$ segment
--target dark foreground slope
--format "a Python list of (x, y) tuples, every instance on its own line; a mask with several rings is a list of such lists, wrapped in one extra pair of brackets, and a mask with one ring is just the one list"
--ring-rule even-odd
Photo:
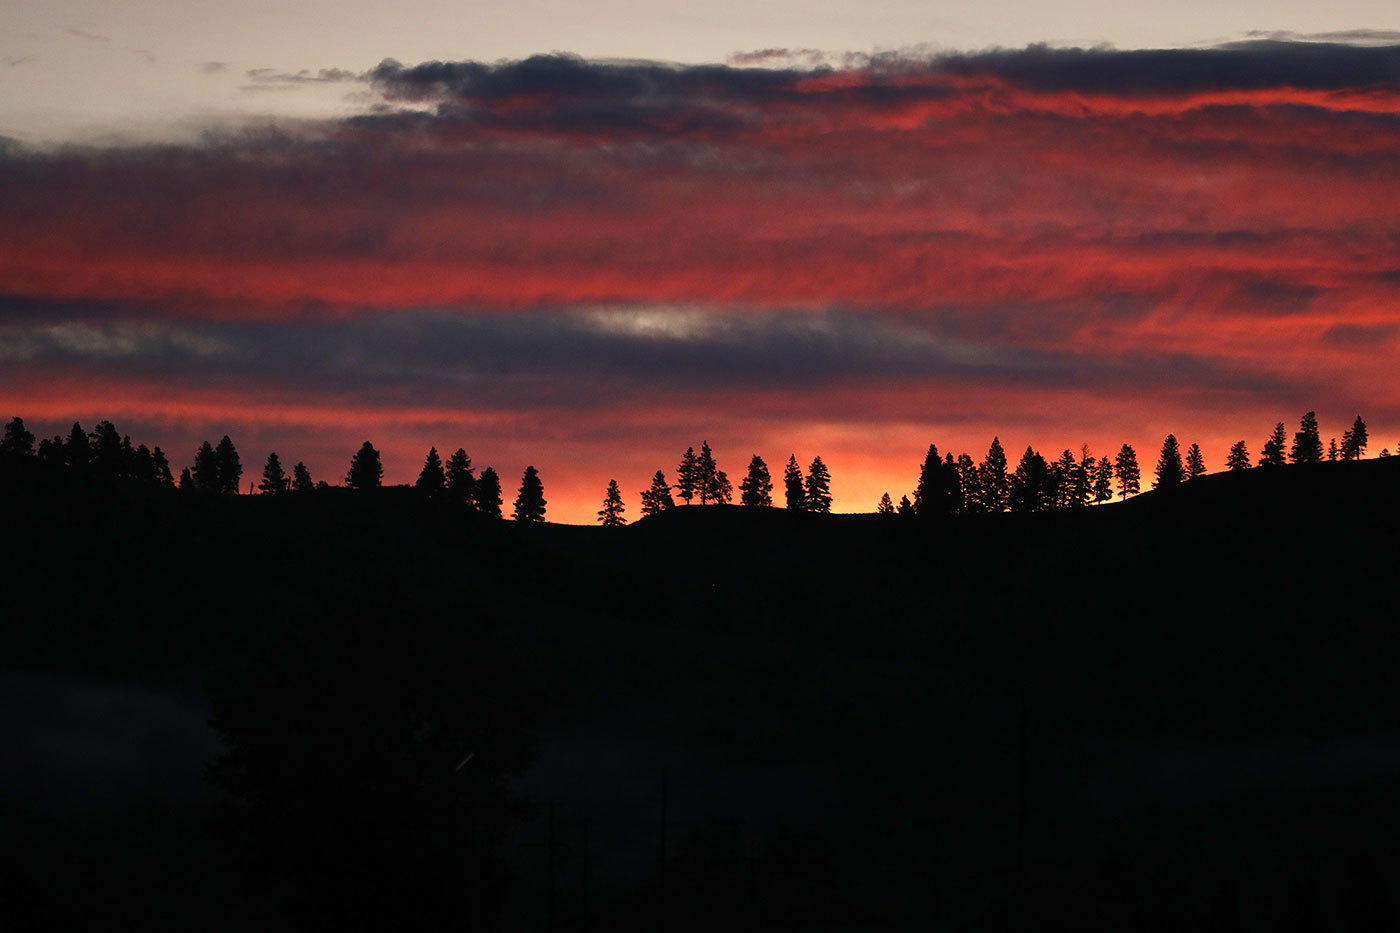
[[(151, 913), (153, 871), (170, 880), (155, 915), (200, 926), (335, 920), (342, 913), (509, 927), (1019, 929), (1347, 928), (1400, 915), (1400, 727), (1394, 582), (1400, 525), (1400, 459), (1209, 475), (1176, 492), (1074, 513), (909, 519), (718, 508), (681, 509), (617, 530), (489, 523), (401, 491), (201, 500), (109, 489), (9, 488), (6, 536), (26, 546), (10, 577), (3, 645), (9, 671), (10, 719), (35, 757), (5, 762), (6, 794), (32, 811), (38, 770), (72, 784), (71, 806), (51, 805), (7, 835), (33, 911), (66, 910), (72, 925), (109, 910)], [(241, 833), (193, 819), (210, 800), (174, 807), (175, 765), (147, 776), (148, 816), (72, 772), (114, 760), (97, 752), (59, 759), (41, 737), (77, 727), (48, 708), (15, 713), (16, 703), (69, 704), (72, 684), (110, 693), (116, 685), (211, 701), (255, 759), (297, 763), (265, 787), (262, 806), (303, 817), (244, 821)], [(439, 762), (459, 748), (439, 733), (479, 750), (480, 786), (441, 785)], [(298, 855), (278, 885), (264, 873), (270, 849)], [(165, 856), (114, 858), (134, 831)], [(535, 807), (517, 811), (494, 787), (516, 770), (511, 788)], [(187, 741), (195, 764), (220, 750), (208, 735)]]

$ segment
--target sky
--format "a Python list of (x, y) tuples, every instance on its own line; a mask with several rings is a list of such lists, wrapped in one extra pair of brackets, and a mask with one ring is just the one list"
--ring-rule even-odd
[(872, 511), (882, 492), (911, 493), (927, 445), (980, 459), (997, 435), (1014, 463), (1029, 444), (1053, 459), (1065, 448), (1107, 455), (1130, 442), (1149, 469), (1166, 433), (1200, 444), (1213, 471), (1239, 438), (1256, 454), (1275, 423), (1315, 410), (1326, 440), (1364, 415), (1375, 452), (1400, 443), (1400, 16), (1376, 3), (1175, 4), (1170, 18), (1124, 3), (902, 3), (522, 4), (77, 2), (11, 3), (0, 13), (0, 411), (44, 437), (104, 418), (186, 466), (201, 440), (232, 436), (254, 481), (269, 450), (334, 484), (366, 438), (383, 452), (387, 482), (412, 482), (430, 445), (497, 469), (510, 500), (527, 463), (539, 468), (552, 521), (593, 522), (609, 479), (618, 479), (632, 518), (652, 475), (707, 439), (736, 487), (754, 453), (778, 475), (790, 454), (829, 465), (836, 511)]

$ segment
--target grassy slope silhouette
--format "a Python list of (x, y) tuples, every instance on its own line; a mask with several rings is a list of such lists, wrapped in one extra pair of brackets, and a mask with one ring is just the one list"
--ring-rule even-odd
[[(353, 599), (370, 580), (431, 616), (490, 632), (520, 664), (512, 685), (538, 704), (541, 735), (625, 737), (616, 767), (649, 773), (665, 758), (706, 764), (678, 770), (677, 794), (706, 792), (718, 812), (677, 818), (676, 851), (702, 851), (706, 827), (727, 818), (774, 846), (754, 775), (784, 773), (801, 847), (788, 859), (679, 857), (670, 880), (671, 928), (698, 928), (766, 903), (819, 926), (1006, 928), (1026, 917), (1072, 918), (1084, 928), (1303, 927), (1317, 917), (1355, 919), (1398, 910), (1385, 881), (1400, 870), (1400, 726), (1394, 662), (1400, 651), (1391, 584), (1399, 556), (1400, 458), (1211, 474), (1172, 491), (1076, 512), (919, 519), (711, 507), (680, 508), (619, 529), (515, 525), (445, 508), (406, 489), (209, 499), (111, 487), (7, 488), (2, 495), (10, 538), (24, 546), (13, 566), (3, 647), (12, 669), (59, 671), (161, 685), (209, 685), (334, 600)], [(586, 760), (542, 792), (595, 815), (600, 840), (607, 828), (608, 761)], [(619, 867), (611, 895), (601, 885), (591, 908), (617, 929), (650, 922), (657, 893)], [(521, 878), (518, 888), (539, 895), (539, 879)]]

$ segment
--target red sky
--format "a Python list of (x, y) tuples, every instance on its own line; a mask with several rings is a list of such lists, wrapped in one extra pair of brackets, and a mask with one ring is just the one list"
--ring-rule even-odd
[(1202, 445), (1213, 470), (1237, 438), (1256, 451), (1274, 424), (1316, 409), (1325, 438), (1366, 416), (1376, 450), (1400, 444), (1400, 47), (1262, 41), (1193, 52), (1067, 52), (1035, 48), (813, 72), (544, 58), (497, 64), (385, 65), (347, 80), (374, 100), (358, 118), (219, 129), (200, 144), (0, 149), (0, 399), (40, 434), (103, 418), (186, 464), (201, 440), (231, 434), (253, 478), (269, 450), (337, 482), (362, 439), (384, 449), (387, 481), (411, 482), (430, 444), (496, 467), (510, 497), (527, 462), (540, 467), (553, 520), (591, 522), (609, 478), (618, 478), (632, 513), (649, 476), (707, 438), (736, 484), (753, 452), (777, 470), (790, 453), (828, 462), (838, 511), (871, 510), (882, 491), (908, 493), (927, 444), (980, 458), (995, 434), (1015, 459), (1028, 443), (1052, 457), (1065, 447), (1110, 453), (1128, 441), (1149, 464), (1167, 431)]

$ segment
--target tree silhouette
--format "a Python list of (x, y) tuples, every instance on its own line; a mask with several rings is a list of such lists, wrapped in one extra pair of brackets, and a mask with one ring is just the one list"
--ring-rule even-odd
[(820, 457), (816, 456), (810, 465), (805, 483), (805, 496), (806, 508), (810, 511), (824, 513), (829, 513), (831, 509), (832, 499), (830, 491), (830, 473)]
[(914, 508), (912, 503), (909, 499), (907, 495), (902, 495), (899, 503), (897, 507), (897, 514), (904, 515), (909, 515), (914, 514)]
[(1339, 450), (1336, 437), (1330, 438), (1327, 454), (1327, 459), (1330, 461), (1337, 461), (1339, 456)]
[(627, 520), (623, 515), (625, 508), (617, 481), (615, 479), (609, 481), (606, 491), (602, 509), (598, 513), (601, 525), (605, 527), (620, 527), (627, 524)]
[(216, 455), (213, 446), (206, 440), (196, 452), (193, 469), (191, 476), (193, 489), (201, 493), (217, 493), (220, 489), (219, 469)]
[(1351, 428), (1344, 432), (1341, 450), (1341, 460), (1352, 460), (1361, 459), (1368, 442), (1368, 433), (1366, 424), (1358, 413)]
[(22, 458), (28, 458), (34, 455), (35, 436), (25, 428), (23, 420), (16, 416), (6, 426), (3, 438), (0, 442), (0, 452), (9, 457)]
[(90, 446), (88, 436), (79, 423), (75, 422), (66, 441), (62, 444), (63, 460), (71, 471), (85, 474), (90, 464)]
[(1322, 461), (1323, 451), (1315, 412), (1309, 411), (1303, 415), (1300, 421), (1300, 430), (1295, 433), (1289, 457), (1293, 463), (1317, 463)]
[(89, 453), (92, 470), (95, 475), (111, 478), (115, 478), (123, 473), (123, 459), (122, 438), (112, 422), (102, 419), (89, 435)]
[(1046, 511), (1053, 506), (1053, 479), (1050, 467), (1043, 456), (1028, 446), (1010, 480), (1009, 501), (1011, 511), (1018, 513)]
[(1091, 486), (1087, 471), (1069, 449), (1065, 449), (1060, 457), (1051, 469), (1055, 490), (1052, 498), (1055, 508), (1064, 509), (1081, 508), (1087, 504)]
[(805, 510), (807, 506), (802, 472), (793, 453), (785, 467), (784, 477), (785, 485), (785, 503), (787, 508), (791, 510)]
[(484, 468), (475, 483), (475, 505), (478, 511), (487, 516), (499, 519), (503, 517), (503, 500), (502, 489), (499, 478), (494, 469), (489, 467)]
[(1009, 486), (1008, 461), (998, 437), (994, 437), (986, 456), (978, 467), (981, 505), (986, 512), (999, 513), (1007, 508), (1009, 500)]
[(152, 453), (145, 444), (140, 444), (136, 449), (131, 459), (130, 475), (143, 483), (153, 483), (157, 482)]
[(1134, 448), (1124, 443), (1115, 458), (1115, 472), (1118, 483), (1120, 498), (1125, 499), (1130, 495), (1137, 495), (1140, 491), (1140, 469)]
[(961, 487), (954, 464), (940, 458), (936, 445), (930, 444), (920, 470), (919, 478), (914, 497), (914, 507), (916, 514), (925, 517), (950, 514), (961, 506)]
[(188, 492), (197, 489), (195, 481), (193, 480), (190, 468), (184, 466), (180, 475), (177, 488), (182, 491)]
[(961, 479), (956, 460), (950, 451), (945, 454), (943, 475), (947, 486), (947, 508), (950, 513), (960, 512), (964, 509), (965, 503)]
[(513, 518), (520, 522), (544, 522), (547, 501), (543, 494), (543, 487), (536, 468), (531, 465), (526, 468), (514, 505)]
[(1114, 475), (1113, 462), (1105, 455), (1099, 459), (1094, 469), (1093, 492), (1093, 497), (1096, 504), (1101, 504), (1111, 500), (1113, 496), (1113, 489), (1112, 482)]
[(470, 506), (475, 504), (476, 495), (474, 470), (470, 459), (463, 448), (459, 447), (449, 458), (445, 470), (445, 487), (450, 496), (455, 500)]
[(159, 445), (152, 450), (152, 470), (155, 481), (164, 488), (173, 488), (175, 484), (171, 473), (171, 469), (166, 455)]
[(1193, 443), (1188, 450), (1185, 462), (1185, 479), (1190, 480), (1203, 476), (1207, 471), (1201, 449), (1198, 444)]
[(1251, 468), (1250, 457), (1245, 440), (1240, 440), (1231, 445), (1226, 463), (1227, 469), (1231, 471)]
[(895, 507), (888, 492), (884, 492), (877, 506), (877, 514), (886, 515), (895, 515)]
[(270, 452), (263, 471), (263, 477), (259, 485), (259, 490), (265, 494), (279, 494), (287, 491), (288, 483), (285, 473), (276, 452)]
[(1286, 439), (1285, 426), (1283, 422), (1279, 422), (1270, 436), (1263, 445), (1260, 456), (1259, 466), (1280, 466), (1285, 464), (1285, 449)]
[(435, 446), (430, 446), (430, 450), (425, 458), (425, 462), (415, 483), (415, 487), (431, 495), (442, 493), (446, 486), (446, 478), (442, 462)]
[(315, 487), (310, 474), (304, 463), (300, 461), (294, 465), (293, 476), (293, 489), (297, 492), (312, 492)]
[(717, 464), (707, 441), (703, 441), (701, 451), (696, 462), (696, 483), (701, 505), (719, 501), (720, 485)]
[(653, 477), (650, 488), (641, 493), (641, 511), (644, 516), (653, 515), (674, 507), (674, 502), (671, 495), (670, 487), (662, 470), (657, 470)]
[(727, 505), (732, 503), (733, 495), (733, 488), (732, 484), (724, 470), (717, 470), (715, 481), (715, 496), (714, 501), (718, 504), (722, 504)]
[(677, 470), (678, 481), (676, 485), (677, 494), (688, 506), (700, 490), (699, 468), (698, 461), (693, 447), (688, 447), (679, 464)]
[(235, 494), (239, 493), (242, 470), (239, 456), (229, 436), (225, 435), (215, 449), (218, 491), (227, 494)]
[(345, 481), (349, 488), (363, 490), (378, 488), (382, 485), (383, 469), (379, 453), (367, 439), (353, 457)]
[(773, 505), (772, 496), (773, 484), (770, 473), (765, 461), (759, 455), (753, 454), (746, 475), (740, 486), (740, 501), (742, 505), (756, 507), (769, 507)]
[(1155, 472), (1156, 479), (1154, 483), (1154, 488), (1167, 488), (1180, 484), (1183, 480), (1185, 475), (1178, 441), (1173, 434), (1168, 434), (1164, 440)]
[(955, 468), (960, 488), (960, 498), (963, 511), (972, 512), (981, 512), (985, 510), (982, 501), (982, 494), (980, 476), (978, 469), (970, 456), (965, 453), (959, 455), (955, 462)]

